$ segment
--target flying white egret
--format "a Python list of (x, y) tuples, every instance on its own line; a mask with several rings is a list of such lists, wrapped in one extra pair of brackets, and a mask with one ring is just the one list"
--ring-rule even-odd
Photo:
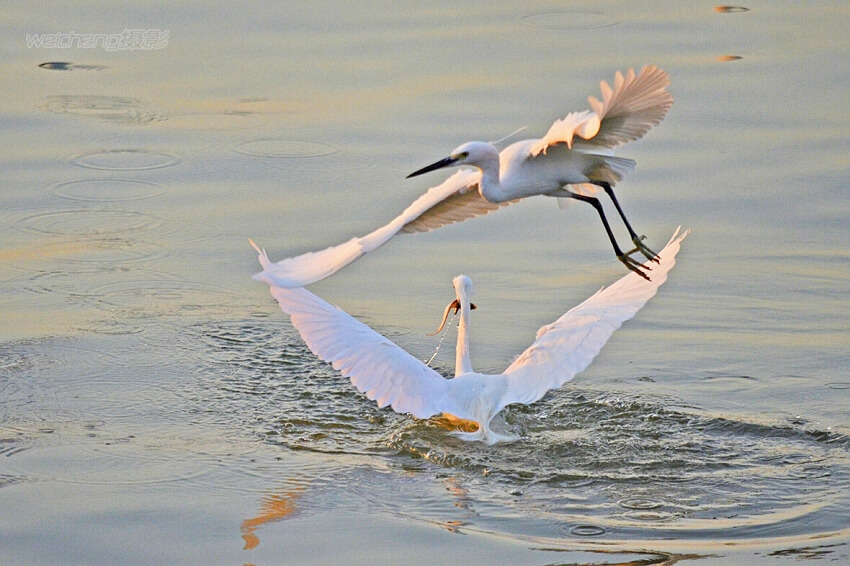
[[(593, 97), (587, 98), (592, 110), (569, 113), (564, 119), (556, 121), (542, 139), (528, 139), (511, 144), (500, 153), (491, 143), (469, 142), (455, 149), (450, 156), (410, 175), (414, 176), (444, 167), (469, 165), (474, 169), (462, 169), (437, 186), (430, 189), (388, 224), (369, 234), (317, 252), (310, 252), (269, 265), (254, 278), (279, 287), (302, 287), (327, 277), (388, 241), (399, 232), (422, 232), (485, 214), (529, 196), (540, 195), (572, 198), (592, 204), (598, 212), (617, 256), (629, 269), (648, 279), (644, 269), (650, 269), (630, 256), (639, 250), (648, 260), (657, 261), (657, 255), (644, 245), (627, 220), (611, 188), (635, 167), (634, 160), (612, 156), (613, 148), (642, 137), (648, 130), (661, 121), (672, 104), (672, 96), (665, 90), (669, 82), (668, 74), (655, 66), (645, 66), (636, 76), (632, 68), (624, 76), (617, 71), (613, 89), (605, 81), (601, 82), (602, 102)], [(624, 254), (619, 247), (600, 204), (595, 195), (601, 187), (612, 199), (636, 248)]]
[[(391, 406), (397, 413), (408, 413), (422, 420), (440, 414), (456, 422), (464, 422), (475, 432), (455, 433), (468, 440), (482, 440), (490, 444), (507, 438), (489, 429), (490, 421), (506, 406), (515, 403), (530, 404), (540, 399), (548, 390), (560, 387), (588, 366), (617, 328), (636, 313), (657, 291), (675, 262), (675, 257), (687, 232), (680, 235), (678, 229), (662, 252), (651, 282), (631, 272), (608, 287), (602, 289), (553, 323), (540, 328), (534, 342), (502, 374), (490, 375), (473, 372), (470, 361), (469, 336), (472, 284), (468, 277), (461, 275), (452, 280), (457, 299), (447, 307), (443, 322), (452, 308), (460, 311), (457, 342), (455, 378), (448, 380), (382, 335), (303, 288), (283, 288), (271, 286), (271, 293), (313, 353), (350, 379), (356, 388), (381, 407)], [(269, 257), (252, 242), (265, 269), (270, 263)]]

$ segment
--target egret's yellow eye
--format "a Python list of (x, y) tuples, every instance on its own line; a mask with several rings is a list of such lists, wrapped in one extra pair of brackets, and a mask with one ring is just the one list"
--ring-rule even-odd
[(452, 159), (457, 160), (462, 160), (466, 158), (470, 154), (467, 152), (460, 152), (462, 153), (455, 154), (451, 156)]

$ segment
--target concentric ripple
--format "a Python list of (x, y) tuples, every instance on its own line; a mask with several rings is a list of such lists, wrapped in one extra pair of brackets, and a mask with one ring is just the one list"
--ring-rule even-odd
[(115, 171), (145, 171), (170, 167), (180, 164), (182, 160), (175, 155), (169, 153), (136, 148), (130, 149), (115, 149), (95, 151), (71, 157), (70, 163), (75, 166), (87, 169)]
[(521, 17), (520, 22), (525, 25), (530, 27), (557, 30), (572, 30), (593, 29), (607, 27), (617, 25), (617, 20), (610, 16), (603, 14), (588, 12), (554, 11), (550, 12), (545, 12), (529, 14)]
[(255, 157), (277, 159), (297, 159), (319, 157), (333, 154), (337, 152), (337, 148), (329, 144), (319, 142), (304, 140), (276, 139), (259, 139), (240, 143), (233, 145), (233, 151), (240, 154)]
[(153, 198), (161, 196), (164, 191), (162, 185), (152, 182), (134, 179), (86, 179), (82, 180), (61, 182), (52, 187), (51, 193), (60, 198), (75, 201), (108, 203), (140, 200)]
[(77, 444), (73, 446), (53, 446), (32, 448), (12, 459), (10, 465), (13, 470), (21, 470), (31, 478), (91, 485), (137, 485), (157, 483), (169, 483), (186, 480), (201, 474), (202, 470), (196, 466), (190, 466), (176, 453), (169, 454), (151, 450), (145, 451), (136, 447), (137, 438), (131, 435), (117, 441), (100, 444), (95, 443)]
[(164, 274), (151, 273), (147, 278), (138, 278), (116, 281), (93, 287), (91, 293), (102, 305), (110, 308), (112, 312), (124, 317), (149, 319), (164, 316), (207, 316), (228, 313), (241, 303), (246, 310), (249, 304), (247, 299), (227, 289), (189, 280), (176, 279)]
[(64, 238), (60, 241), (36, 246), (28, 249), (26, 255), (31, 269), (36, 268), (38, 262), (55, 264), (55, 262), (82, 265), (108, 265), (112, 266), (153, 261), (162, 254), (162, 247), (148, 242), (124, 237), (107, 237), (96, 238), (70, 239)]
[(16, 223), (23, 229), (37, 233), (68, 236), (114, 236), (139, 233), (158, 229), (164, 225), (164, 220), (152, 215), (136, 211), (108, 209), (95, 209), (82, 208), (78, 209), (66, 209), (43, 212), (36, 212), (19, 219)]

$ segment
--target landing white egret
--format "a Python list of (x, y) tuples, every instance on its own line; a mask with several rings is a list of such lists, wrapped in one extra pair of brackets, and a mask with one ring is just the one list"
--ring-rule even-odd
[[(414, 176), (445, 167), (469, 165), (473, 169), (462, 169), (412, 203), (403, 213), (386, 225), (369, 234), (317, 252), (311, 252), (270, 264), (254, 278), (279, 287), (301, 287), (325, 278), (388, 241), (399, 232), (422, 232), (485, 214), (529, 196), (540, 195), (571, 198), (589, 203), (596, 208), (617, 256), (629, 269), (646, 278), (647, 267), (630, 256), (639, 251), (649, 260), (657, 261), (656, 254), (644, 245), (627, 220), (611, 188), (635, 167), (634, 160), (612, 156), (613, 148), (640, 138), (663, 118), (674, 100), (666, 88), (669, 83), (668, 74), (655, 66), (645, 66), (636, 76), (632, 68), (624, 76), (617, 71), (613, 88), (601, 81), (602, 102), (591, 96), (588, 100), (592, 110), (569, 113), (564, 119), (556, 121), (543, 138), (523, 140), (509, 145), (500, 153), (491, 143), (470, 142), (457, 147), (450, 156), (409, 175)], [(612, 199), (636, 248), (624, 254), (619, 247), (596, 194), (601, 187)]]
[[(455, 432), (462, 438), (492, 443), (508, 438), (490, 430), (490, 422), (505, 406), (516, 403), (529, 404), (540, 399), (547, 391), (561, 386), (587, 367), (616, 329), (635, 315), (665, 281), (687, 232), (680, 235), (678, 229), (662, 252), (651, 282), (631, 272), (608, 287), (602, 289), (551, 324), (541, 327), (534, 342), (502, 374), (490, 375), (473, 372), (470, 361), (469, 336), (472, 284), (468, 277), (461, 275), (453, 280), (456, 299), (446, 310), (443, 323), (452, 307), (460, 311), (457, 342), (455, 378), (447, 379), (382, 335), (303, 288), (283, 288), (271, 286), (271, 293), (313, 353), (350, 379), (356, 388), (381, 407), (391, 406), (397, 413), (408, 413), (417, 418), (426, 419), (440, 414), (452, 420), (466, 422), (474, 432)], [(265, 253), (255, 246), (264, 269), (271, 263)]]

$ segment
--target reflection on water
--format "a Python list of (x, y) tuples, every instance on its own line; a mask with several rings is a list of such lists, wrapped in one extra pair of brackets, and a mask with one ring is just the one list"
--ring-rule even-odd
[(259, 539), (255, 533), (263, 524), (279, 521), (289, 517), (297, 510), (296, 504), (298, 499), (307, 488), (305, 485), (297, 487), (263, 497), (259, 514), (252, 518), (244, 520), (241, 525), (242, 538), (245, 542), (244, 550), (252, 550), (259, 545)]
[[(353, 11), (318, 2), (214, 11), (165, 3), (47, 12), (12, 3), (3, 9), (4, 64), (0, 210), (0, 563), (125, 564), (310, 563), (725, 564), (845, 563), (848, 557), (850, 496), (848, 270), (846, 75), (834, 69), (848, 58), (847, 5), (840, 3), (689, 7), (673, 1), (653, 5), (593, 2), (572, 9), (556, 2), (529, 7), (515, 2), (435, 6), (398, 11), (364, 5)], [(531, 407), (511, 407), (500, 425), (521, 440), (491, 447), (462, 442), (434, 421), (422, 422), (378, 408), (308, 352), (263, 287), (249, 279), (257, 267), (248, 236), (288, 256), (381, 226), (429, 186), (403, 178), (418, 165), (468, 139), (497, 139), (524, 124), (548, 124), (582, 102), (599, 77), (647, 62), (670, 71), (675, 104), (660, 131), (622, 153), (639, 164), (618, 195), (655, 242), (679, 223), (696, 229), (669, 285), (577, 380)], [(478, 281), (476, 340), (480, 357), (501, 368), (522, 350), (539, 326), (619, 274), (592, 210), (563, 214), (553, 202), (529, 202), (435, 233), (405, 236), (318, 286), (315, 291), (427, 360), (439, 339), (424, 336), (445, 305), (448, 279), (463, 271)], [(45, 30), (103, 33), (141, 19), (170, 31), (168, 47), (153, 52), (28, 49), (24, 37)], [(448, 338), (432, 364), (450, 368), (454, 354)]]
[(110, 67), (99, 65), (91, 65), (77, 64), (70, 62), (63, 62), (55, 61), (53, 62), (45, 62), (38, 65), (40, 68), (48, 70), (65, 71), (88, 70), (104, 70)]
[(719, 5), (714, 7), (715, 12), (722, 13), (741, 13), (749, 11), (749, 9), (745, 7), (739, 6)]
[[(533, 405), (508, 408), (503, 425), (522, 439), (494, 447), (461, 441), (439, 426), (375, 408), (331, 368), (316, 360), (292, 331), (272, 317), (222, 325), (196, 324), (156, 345), (121, 335), (109, 336), (97, 350), (77, 350), (72, 343), (56, 343), (40, 357), (31, 357), (32, 344), (22, 343), (5, 347), (0, 454), (8, 459), (2, 481), (5, 486), (49, 482), (130, 488), (192, 486), (204, 491), (224, 486), (250, 496), (259, 510), (239, 527), (245, 551), (255, 552), (279, 536), (285, 524), (330, 512), (378, 514), (462, 535), (494, 533), (548, 548), (596, 551), (593, 541), (606, 541), (613, 562), (638, 549), (653, 549), (640, 560), (667, 559), (691, 547), (707, 554), (769, 538), (776, 549), (811, 547), (805, 541), (819, 539), (824, 553), (849, 535), (841, 526), (850, 491), (850, 438), (800, 419), (733, 419), (684, 405), (678, 398), (602, 388), (581, 380)], [(310, 459), (298, 475), (280, 487), (279, 473), (286, 473), (288, 454)], [(131, 354), (144, 363), (112, 374), (100, 370)], [(73, 393), (82, 380), (99, 393), (98, 400), (79, 398)], [(156, 399), (156, 426), (132, 425), (152, 412), (150, 399)], [(218, 432), (233, 429), (255, 440), (217, 439)], [(86, 413), (99, 415), (100, 420), (81, 420)], [(160, 375), (172, 383), (166, 394)], [(30, 407), (25, 418), (14, 407)]]
[[(441, 525), (454, 531), (508, 531), (519, 537), (551, 538), (565, 535), (641, 541), (669, 538), (728, 544), (731, 539), (743, 542), (766, 536), (794, 539), (801, 529), (837, 523), (848, 501), (837, 487), (848, 483), (850, 438), (804, 423), (730, 420), (682, 407), (680, 401), (592, 391), (580, 383), (551, 395), (538, 406), (509, 408), (504, 424), (523, 440), (498, 448), (479, 446), (453, 438), (441, 428), (374, 408), (330, 368), (316, 362), (295, 338), (269, 337), (272, 349), (257, 348), (265, 329), (244, 327), (237, 331), (204, 332), (214, 342), (231, 341), (226, 351), (232, 373), (227, 382), (219, 384), (225, 406), (246, 395), (253, 399), (239, 411), (264, 441), (294, 450), (338, 454), (371, 454), (405, 466), (407, 458), (421, 459), (429, 469), (449, 472), (446, 507), (433, 507), (433, 486), (423, 487), (428, 478), (333, 478), (346, 491), (367, 501), (370, 509)], [(399, 488), (407, 494), (403, 500), (383, 496)], [(415, 481), (416, 487), (393, 488), (398, 481)]]

